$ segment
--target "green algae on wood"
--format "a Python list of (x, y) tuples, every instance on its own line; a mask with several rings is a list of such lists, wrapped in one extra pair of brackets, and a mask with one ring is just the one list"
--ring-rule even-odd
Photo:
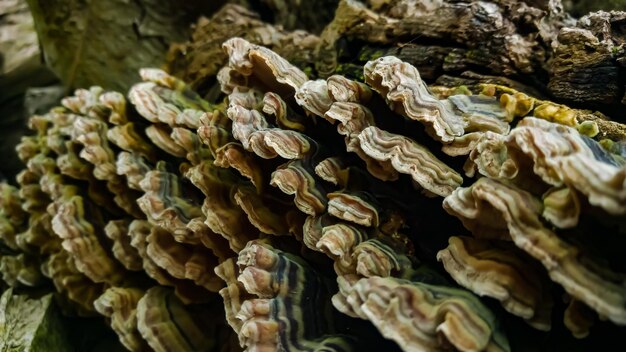
[(14, 294), (13, 289), (7, 289), (0, 298), (0, 352), (61, 352), (73, 350), (61, 319), (60, 313), (54, 305), (52, 299), (52, 293), (37, 299), (24, 295)]

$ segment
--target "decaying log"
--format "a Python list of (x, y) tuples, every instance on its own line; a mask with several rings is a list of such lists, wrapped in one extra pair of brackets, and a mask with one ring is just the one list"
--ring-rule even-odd
[[(626, 63), (626, 58), (623, 44), (626, 40), (621, 28), (626, 22), (626, 12), (608, 12), (600, 11), (587, 15), (580, 19), (575, 27), (566, 27), (559, 30), (558, 40), (554, 53), (554, 58), (549, 66), (550, 78), (548, 86), (551, 94), (565, 102), (577, 104), (584, 104), (588, 107), (596, 107), (605, 110), (612, 108), (619, 110), (626, 104), (624, 75)], [(623, 122), (623, 113), (612, 114), (621, 117)]]
[[(34, 26), (33, 20), (25, 0), (0, 0), (0, 155), (4, 156), (3, 161), (0, 165), (0, 173), (8, 177), (13, 175), (23, 167), (22, 163), (13, 155), (14, 146), (19, 142), (21, 136), (26, 133), (26, 119), (31, 112), (24, 112), (24, 93), (30, 87), (44, 86), (52, 83), (56, 80), (54, 76), (41, 61), (41, 52)], [(45, 106), (46, 110), (51, 106)]]
[[(6, 343), (28, 350), (55, 350), (56, 346), (32, 347), (43, 333), (50, 344), (63, 330), (47, 332), (50, 296), (40, 297), (39, 290), (56, 289), (65, 314), (102, 315), (126, 348), (134, 351), (153, 350), (369, 350), (368, 341), (396, 343), (401, 350), (536, 350), (547, 338), (552, 350), (580, 350), (606, 340), (604, 332), (626, 327), (626, 269), (622, 260), (626, 190), (626, 125), (618, 123), (624, 95), (622, 23), (626, 23), (626, 13), (594, 13), (577, 20), (563, 11), (560, 0), (261, 0), (219, 1), (204, 8), (208, 16), (189, 29), (185, 24), (203, 11), (192, 12), (170, 1), (129, 0), (30, 0), (48, 61), (68, 87), (94, 84), (121, 90), (80, 89), (46, 114), (35, 114), (28, 123), (35, 136), (24, 137), (16, 149), (27, 167), (18, 176), (19, 187), (5, 186), (0, 195), (0, 249), (9, 251), (0, 268), (9, 290), (0, 297), (0, 352)], [(125, 93), (140, 65), (162, 65), (168, 41), (177, 40), (167, 53), (166, 71), (150, 67), (138, 71), (142, 80)], [(577, 338), (591, 336), (573, 349), (570, 334)], [(560, 298), (566, 293), (571, 300), (567, 308)], [(29, 297), (12, 295), (18, 289)]]
[(609, 11), (614, 10), (618, 11), (622, 11), (626, 10), (626, 1), (622, 0), (605, 0), (601, 1), (593, 0), (563, 0), (563, 4), (566, 11), (577, 17), (581, 17), (591, 12), (602, 10)]
[(139, 80), (138, 69), (147, 65), (159, 66), (170, 42), (184, 39), (188, 33), (189, 24), (202, 13), (210, 13), (224, 1), (209, 2), (197, 1), (188, 2), (145, 0), (131, 2), (121, 0), (101, 1), (56, 0), (51, 1), (27, 0), (35, 21), (35, 25), (48, 65), (60, 78), (66, 87), (86, 87), (92, 85), (98, 85), (110, 89), (126, 90), (135, 82)]

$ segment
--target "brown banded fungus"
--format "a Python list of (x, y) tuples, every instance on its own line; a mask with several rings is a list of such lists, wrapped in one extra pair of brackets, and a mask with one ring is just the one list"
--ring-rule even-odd
[(551, 324), (550, 318), (552, 311), (552, 299), (549, 292), (550, 283), (540, 269), (533, 265), (532, 261), (506, 242), (501, 243), (467, 237), (450, 237), (448, 247), (437, 254), (437, 259), (442, 262), (446, 270), (456, 282), (481, 296), (486, 296), (498, 299), (506, 310), (512, 314), (522, 317), (532, 326), (541, 330), (550, 330)]
[[(236, 5), (226, 5), (210, 19), (200, 19), (190, 42), (172, 47), (168, 70), (143, 69), (127, 96), (96, 87), (80, 89), (46, 114), (32, 117), (28, 124), (34, 135), (22, 138), (17, 150), (26, 167), (17, 177), (18, 188), (0, 185), (0, 271), (7, 286), (54, 286), (66, 313), (105, 316), (125, 347), (134, 351), (295, 350), (351, 351), (388, 338), (405, 351), (455, 350), (468, 351), (510, 351), (506, 335), (512, 328), (548, 330), (555, 325), (567, 327), (576, 338), (586, 336), (597, 319), (626, 326), (626, 276), (618, 257), (619, 236), (597, 244), (592, 230), (623, 232), (626, 177), (623, 126), (596, 114), (541, 99), (532, 88), (511, 80), (546, 70), (547, 46), (568, 47), (551, 35), (565, 20), (557, 2), (485, 1), (373, 1), (341, 0), (334, 19), (318, 37), (303, 31), (289, 32)], [(557, 294), (568, 295), (568, 307), (558, 304)], [(434, 80), (449, 87), (426, 85)], [(473, 237), (453, 220), (456, 216)], [(566, 58), (560, 53), (554, 66)]]
[(239, 254), (237, 263), (240, 273), (237, 279), (253, 298), (242, 301), (240, 309), (235, 317), (243, 322), (239, 334), (242, 345), (253, 350), (278, 349), (295, 350), (305, 350), (311, 348), (321, 348), (331, 351), (352, 351), (352, 340), (346, 336), (335, 334), (328, 297), (329, 293), (327, 283), (305, 262), (299, 258), (257, 241), (251, 241)]
[(510, 350), (508, 342), (499, 330), (494, 316), (474, 295), (462, 290), (391, 278), (372, 277), (359, 280), (342, 294), (349, 306), (343, 308), (350, 310), (345, 313), (367, 319), (376, 325), (384, 336), (397, 342), (407, 351), (422, 351), (443, 349), (448, 344), (461, 351), (479, 351), (483, 350), (504, 351)]
[[(555, 233), (543, 225), (540, 219), (542, 207), (542, 203), (530, 193), (510, 185), (488, 178), (481, 178), (468, 188), (459, 188), (444, 200), (444, 207), (449, 213), (458, 217), (476, 237), (509, 237), (517, 246), (542, 263), (552, 280), (562, 285), (569, 294), (583, 302), (604, 316), (618, 324), (626, 324), (626, 311), (623, 304), (626, 299), (626, 276), (596, 263), (590, 258), (585, 258), (581, 249), (563, 240)], [(493, 214), (500, 214), (503, 224), (493, 221)]]

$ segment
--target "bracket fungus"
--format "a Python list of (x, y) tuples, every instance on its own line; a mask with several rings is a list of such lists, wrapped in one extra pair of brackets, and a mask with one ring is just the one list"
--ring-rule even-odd
[(449, 105), (435, 98), (429, 93), (416, 68), (392, 56), (388, 56), (368, 62), (364, 67), (364, 75), (368, 84), (386, 99), (391, 109), (409, 118), (423, 123), (431, 136), (443, 142), (451, 142), (454, 138), (463, 135), (466, 124), (462, 117), (456, 114)]
[(137, 305), (139, 301), (145, 294), (143, 290), (135, 288), (129, 288), (113, 287), (106, 290), (94, 303), (95, 309), (101, 314), (109, 318), (112, 329), (118, 334), (121, 343), (130, 351), (144, 351), (148, 349), (147, 343), (141, 336), (137, 328)]
[(506, 339), (499, 330), (493, 314), (472, 294), (461, 290), (389, 278), (374, 277), (361, 279), (343, 294), (350, 307), (350, 313), (373, 322), (385, 337), (395, 340), (407, 350), (436, 350), (444, 348), (448, 344), (462, 351), (478, 351), (482, 350), (505, 351), (510, 349)]
[[(586, 257), (581, 249), (567, 242), (542, 224), (540, 219), (542, 204), (528, 192), (489, 178), (481, 178), (468, 188), (459, 188), (444, 200), (444, 208), (450, 213), (460, 218), (464, 224), (476, 236), (490, 236), (497, 232), (508, 232), (502, 236), (508, 236), (520, 248), (542, 263), (552, 280), (562, 285), (567, 292), (591, 307), (602, 315), (619, 324), (626, 324), (626, 311), (623, 304), (626, 299), (626, 276), (601, 265)], [(499, 212), (506, 228), (493, 228), (492, 216)]]
[[(626, 135), (622, 125), (596, 114), (532, 96), (537, 91), (513, 80), (541, 70), (550, 32), (566, 21), (561, 10), (539, 2), (373, 1), (340, 0), (334, 19), (319, 36), (266, 23), (250, 10), (230, 4), (198, 24), (190, 42), (171, 47), (168, 70), (141, 69), (139, 82), (126, 95), (96, 87), (78, 90), (47, 113), (30, 117), (31, 136), (23, 137), (15, 150), (25, 165), (14, 186), (0, 183), (0, 274), (6, 286), (55, 290), (65, 313), (105, 317), (123, 345), (131, 351), (347, 351), (369, 349), (386, 339), (403, 351), (506, 351), (517, 348), (518, 332), (568, 328), (576, 339), (594, 335), (593, 326), (626, 325), (626, 271), (619, 253), (626, 203)], [(399, 42), (417, 35), (447, 43), (435, 47)], [(561, 65), (567, 43), (553, 42), (560, 49), (555, 65)], [(558, 90), (563, 81), (551, 76), (549, 89)], [(393, 49), (368, 50), (392, 42)], [(558, 295), (569, 297), (568, 305), (560, 304)], [(446, 19), (460, 12), (458, 24)], [(455, 47), (475, 39), (471, 47)]]
[(536, 265), (530, 265), (527, 257), (517, 251), (506, 242), (499, 243), (487, 240), (483, 240), (467, 237), (450, 237), (448, 247), (440, 251), (437, 255), (437, 259), (442, 262), (446, 270), (456, 282), (481, 296), (486, 296), (498, 299), (506, 310), (512, 314), (522, 317), (531, 325), (540, 330), (549, 331), (551, 327), (552, 300), (549, 291), (550, 285), (548, 279)]
[(417, 184), (424, 188), (428, 192), (442, 196), (447, 195), (462, 184), (462, 177), (456, 172), (438, 159), (425, 148), (408, 138), (384, 131), (372, 126), (365, 129), (359, 134), (359, 142), (364, 153), (378, 161), (387, 162), (400, 173), (410, 174)]

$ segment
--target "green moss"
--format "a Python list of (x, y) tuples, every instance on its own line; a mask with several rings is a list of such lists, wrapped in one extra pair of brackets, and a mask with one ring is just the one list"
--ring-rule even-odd
[(616, 148), (616, 143), (613, 141), (609, 139), (603, 139), (599, 141), (599, 144), (606, 150), (610, 152), (613, 152)]
[(313, 75), (313, 68), (309, 66), (302, 68), (303, 72), (306, 74), (309, 79), (312, 79)]
[(611, 49), (611, 53), (614, 55), (618, 55), (622, 50), (622, 47), (620, 46), (613, 46)]
[(596, 136), (599, 132), (599, 128), (596, 122), (592, 121), (585, 121), (580, 124), (577, 127), (578, 132), (582, 134), (592, 138)]
[(354, 79), (359, 81), (364, 82), (363, 67), (362, 65), (346, 63), (347, 64), (341, 64), (337, 65), (336, 70), (335, 68), (334, 74), (339, 74), (347, 77), (351, 79)]
[(455, 87), (452, 91), (451, 95), (472, 95), (472, 91), (465, 85), (460, 85), (462, 86)]
[(377, 48), (369, 47), (365, 47), (359, 52), (358, 56), (358, 60), (362, 62), (365, 62), (379, 58), (384, 56), (387, 55), (387, 50)]

